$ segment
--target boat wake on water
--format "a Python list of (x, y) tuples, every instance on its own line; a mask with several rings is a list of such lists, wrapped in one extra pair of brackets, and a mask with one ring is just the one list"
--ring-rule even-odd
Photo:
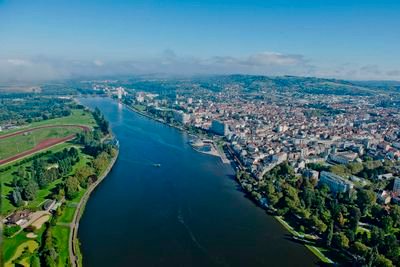
[(181, 207), (178, 211), (178, 215), (177, 217), (179, 222), (184, 226), (186, 230), (189, 234), (191, 238), (191, 239), (196, 246), (205, 253), (207, 254), (207, 252), (205, 248), (200, 244), (190, 228), (186, 223), (183, 216)]

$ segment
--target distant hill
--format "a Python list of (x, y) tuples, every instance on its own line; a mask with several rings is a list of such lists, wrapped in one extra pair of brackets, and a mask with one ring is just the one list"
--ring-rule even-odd
[(223, 76), (203, 77), (195, 79), (204, 87), (216, 91), (222, 90), (230, 85), (239, 85), (245, 91), (272, 90), (317, 94), (338, 95), (373, 95), (379, 92), (384, 93), (389, 91), (394, 92), (398, 91), (400, 84), (394, 82), (390, 83), (376, 82), (357, 82), (334, 79), (329, 79), (310, 77), (284, 76), (266, 76), (244, 75), (227, 75)]

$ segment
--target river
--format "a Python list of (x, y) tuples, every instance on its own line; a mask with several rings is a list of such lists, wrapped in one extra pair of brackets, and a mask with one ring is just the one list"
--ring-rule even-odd
[[(233, 179), (234, 173), (231, 167), (223, 164), (219, 158), (195, 152), (187, 143), (189, 137), (180, 131), (135, 113), (110, 99), (102, 98), (84, 98), (79, 101), (92, 108), (98, 107), (109, 121), (112, 129), (120, 142), (120, 151), (119, 158), (111, 172), (92, 194), (88, 202), (80, 223), (78, 236), (81, 243), (84, 266), (258, 266), (314, 266), (318, 260), (307, 248), (290, 240), (288, 233), (273, 217), (269, 216), (246, 197)], [(157, 168), (152, 164), (162, 164)]]

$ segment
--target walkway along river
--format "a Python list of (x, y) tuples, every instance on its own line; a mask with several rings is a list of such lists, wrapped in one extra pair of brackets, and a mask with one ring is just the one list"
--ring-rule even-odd
[(180, 131), (137, 114), (115, 102), (104, 98), (88, 98), (79, 100), (89, 107), (99, 107), (109, 121), (113, 131), (120, 143), (119, 157), (109, 175), (94, 191), (89, 199), (80, 223), (78, 237), (81, 243), (84, 266), (312, 266), (319, 262), (317, 258), (301, 244), (293, 242), (284, 228), (273, 218), (247, 198), (234, 180), (234, 172), (229, 165), (223, 164), (219, 158), (199, 153), (193, 150), (188, 143), (188, 136)]

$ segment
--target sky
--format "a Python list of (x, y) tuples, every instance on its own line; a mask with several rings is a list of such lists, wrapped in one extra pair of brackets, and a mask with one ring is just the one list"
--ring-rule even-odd
[(220, 74), (241, 73), (246, 74), (311, 76), (359, 80), (400, 80), (400, 1), (388, 0), (265, 0), (261, 1), (249, 0), (150, 1), (116, 0), (109, 1), (79, 0), (0, 0), (0, 81), (29, 81), (105, 75), (130, 75), (154, 73), (191, 75), (196, 74)]

